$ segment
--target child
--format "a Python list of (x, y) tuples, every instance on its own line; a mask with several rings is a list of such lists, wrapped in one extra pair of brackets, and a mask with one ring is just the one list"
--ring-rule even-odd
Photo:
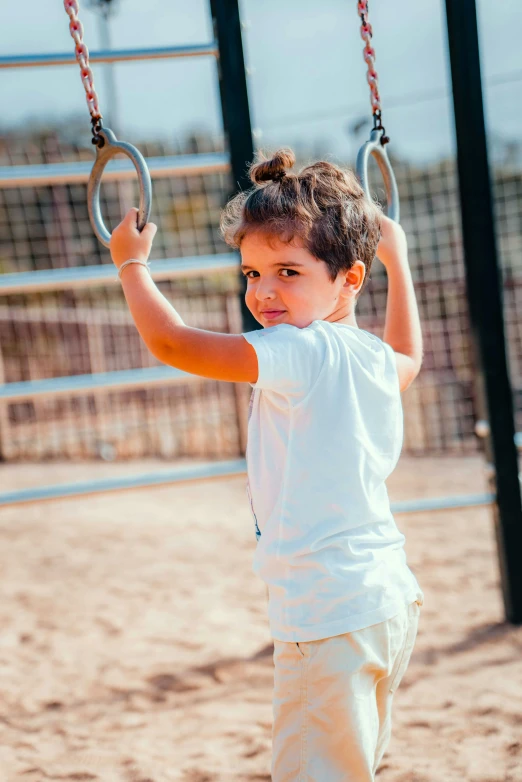
[[(136, 210), (132, 210), (112, 235), (111, 250), (134, 321), (149, 350), (162, 362), (205, 377), (252, 385), (247, 455), (249, 492), (257, 540), (253, 569), (267, 584), (270, 629), (274, 640), (274, 673), (272, 779), (276, 782), (372, 782), (390, 736), (392, 699), (409, 663), (416, 636), (422, 593), (404, 558), (404, 540), (391, 515), (385, 481), (396, 466), (402, 445), (403, 424), (400, 392), (418, 375), (422, 358), (422, 339), (404, 232), (367, 199), (354, 175), (327, 162), (317, 162), (296, 174), (288, 171), (296, 161), (291, 150), (281, 150), (270, 160), (251, 166), (252, 189), (235, 197), (225, 208), (221, 225), (226, 241), (241, 251), (243, 273), (247, 278), (246, 304), (263, 329), (240, 335), (219, 334), (187, 326), (150, 279), (146, 264), (156, 227), (149, 223), (140, 235), (136, 229)], [(356, 301), (368, 277), (375, 253), (386, 267), (389, 283), (384, 340), (358, 328), (355, 315)]]

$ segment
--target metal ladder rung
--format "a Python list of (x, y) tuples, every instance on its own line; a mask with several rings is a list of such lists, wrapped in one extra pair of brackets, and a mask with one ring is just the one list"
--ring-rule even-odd
[[(53, 269), (16, 273), (0, 274), (0, 295), (5, 295), (84, 288), (100, 285), (119, 283), (115, 267), (111, 264), (93, 266)], [(203, 276), (239, 269), (238, 256), (232, 252), (219, 255), (173, 258), (155, 261), (151, 261), (150, 271), (155, 281)]]
[(37, 397), (39, 400), (61, 396), (76, 396), (86, 394), (92, 395), (114, 391), (130, 390), (138, 388), (159, 387), (169, 385), (202, 382), (207, 380), (199, 375), (187, 373), (173, 367), (163, 365), (157, 367), (123, 370), (111, 372), (79, 375), (10, 383), (0, 385), (0, 403), (12, 403), (31, 400)]
[(9, 506), (89, 495), (133, 489), (138, 489), (156, 487), (191, 481), (228, 478), (240, 476), (246, 473), (246, 460), (241, 459), (219, 462), (213, 462), (190, 466), (180, 467), (161, 472), (95, 480), (86, 482), (36, 487), (0, 494), (0, 507)]
[[(0, 188), (8, 188), (82, 183), (86, 183), (90, 176), (93, 163), (86, 161), (0, 167)], [(151, 157), (146, 160), (152, 178), (161, 178), (185, 176), (229, 171), (231, 164), (227, 155), (220, 153), (205, 153), (200, 154), (158, 157)], [(131, 160), (118, 158), (110, 162), (103, 175), (103, 182), (129, 180), (136, 178), (136, 171)]]
[[(219, 462), (213, 462), (190, 466), (180, 467), (165, 471), (81, 482), (29, 488), (0, 494), (0, 507), (26, 504), (61, 499), (70, 499), (82, 496), (88, 496), (131, 489), (144, 489), (198, 480), (219, 479), (242, 476), (247, 472), (246, 459)], [(490, 506), (494, 499), (494, 494), (481, 494), (466, 496), (455, 496), (425, 499), (420, 498), (405, 502), (391, 503), (391, 511), (395, 514), (430, 512), (461, 508), (470, 508)]]

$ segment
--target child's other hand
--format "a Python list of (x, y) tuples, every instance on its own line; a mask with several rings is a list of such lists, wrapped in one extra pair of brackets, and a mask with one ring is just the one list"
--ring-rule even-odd
[(112, 259), (117, 269), (127, 260), (131, 258), (147, 261), (151, 250), (152, 242), (157, 230), (157, 226), (150, 222), (146, 224), (141, 233), (137, 230), (137, 223), (138, 209), (132, 208), (128, 212), (122, 221), (113, 231), (110, 242), (110, 250)]
[(407, 260), (407, 241), (405, 233), (400, 225), (383, 214), (381, 220), (381, 238), (378, 245), (376, 255), (385, 267), (398, 261), (403, 261)]

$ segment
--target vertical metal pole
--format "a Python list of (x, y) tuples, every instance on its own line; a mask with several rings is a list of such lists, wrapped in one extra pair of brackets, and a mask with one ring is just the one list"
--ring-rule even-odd
[[(247, 172), (254, 156), (254, 152), (242, 42), (240, 17), (238, 0), (210, 0), (210, 7), (213, 20), (214, 33), (219, 48), (218, 71), (224, 130), (230, 156), (234, 186), (230, 196), (241, 190), (248, 189), (251, 185)], [(246, 280), (241, 273), (240, 278), (242, 328), (245, 332), (261, 328), (246, 306), (244, 299)]]
[(482, 93), (476, 7), (475, 0), (446, 0), (446, 11), (455, 118), (462, 226), (467, 288), (474, 347), (478, 370), (479, 396), (485, 397), (490, 425), (490, 435), (487, 439), (487, 455), (495, 468), (492, 489), (497, 495), (494, 510), (501, 579), (506, 619), (513, 624), (522, 624), (522, 507), (516, 446), (512, 394), (507, 363), (502, 304), (502, 282), (498, 264), (488, 160)]

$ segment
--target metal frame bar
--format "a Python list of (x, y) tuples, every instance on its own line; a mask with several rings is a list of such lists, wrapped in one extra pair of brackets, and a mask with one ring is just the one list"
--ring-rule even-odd
[[(180, 467), (165, 471), (67, 484), (60, 484), (19, 490), (0, 494), (0, 507), (9, 507), (54, 500), (74, 499), (83, 496), (91, 496), (133, 489), (143, 489), (194, 481), (213, 479), (222, 479), (246, 475), (246, 460), (240, 460), (213, 462), (186, 467)], [(429, 499), (416, 499), (391, 503), (391, 511), (395, 514), (420, 513), (482, 507), (491, 505), (494, 500), (493, 494), (480, 494), (476, 495), (441, 497)]]
[(416, 499), (391, 503), (391, 510), (393, 514), (419, 513), (441, 511), (489, 506), (494, 502), (494, 495), (490, 493), (485, 493), (474, 495), (459, 495), (447, 497), (423, 498)]
[[(88, 161), (0, 167), (0, 188), (9, 188), (82, 183), (88, 182), (94, 164)], [(202, 154), (156, 157), (148, 158), (147, 163), (152, 178), (161, 178), (187, 176), (211, 173), (226, 172), (230, 170), (230, 159), (222, 153), (206, 153)], [(132, 162), (126, 158), (119, 158), (112, 161), (104, 173), (104, 182), (112, 181), (133, 180), (136, 176), (136, 171)]]
[(520, 559), (522, 548), (522, 500), (519, 481), (512, 392), (507, 361), (503, 311), (501, 274), (499, 268), (495, 231), (482, 92), (476, 0), (446, 0), (447, 27), (453, 91), (464, 257), (475, 361), (477, 369), (476, 380), (481, 418), (487, 409), (491, 435), (485, 438), (487, 461), (495, 466), (490, 479), (491, 491), (497, 496), (493, 507), (502, 590), (506, 619), (513, 624), (522, 624), (522, 570)]
[(93, 309), (87, 305), (70, 308), (62, 308), (44, 309), (37, 304), (24, 307), (20, 313), (15, 308), (0, 304), (0, 323), (25, 324), (74, 324), (78, 326), (103, 326), (107, 327), (134, 326), (134, 322), (128, 310), (124, 309), (99, 308)]
[[(103, 265), (55, 269), (5, 274), (0, 275), (0, 295), (26, 294), (36, 292), (79, 289), (119, 283), (116, 271), (112, 263)], [(150, 271), (154, 281), (190, 278), (237, 270), (239, 266), (238, 256), (234, 252), (217, 255), (174, 258), (152, 261)]]
[(207, 382), (207, 378), (197, 375), (191, 374), (167, 365), (162, 365), (156, 367), (142, 368), (101, 373), (66, 376), (37, 380), (16, 382), (0, 385), (0, 403), (14, 403), (36, 399), (40, 400), (61, 396), (96, 395), (110, 391), (118, 391), (149, 387), (156, 387), (201, 382)]
[(36, 487), (0, 494), (0, 507), (6, 507), (55, 500), (76, 498), (82, 496), (92, 496), (104, 493), (122, 491), (130, 489), (142, 489), (169, 485), (177, 483), (213, 479), (228, 478), (245, 474), (246, 470), (246, 463), (244, 459), (230, 461), (206, 463), (188, 467), (180, 467), (161, 472), (98, 480), (86, 482)]
[[(209, 56), (219, 57), (219, 51), (216, 42), (185, 46), (163, 47), (110, 50), (102, 50), (94, 52), (89, 52), (89, 63), (109, 63), (174, 58)], [(49, 53), (36, 55), (13, 55), (0, 57), (0, 69), (76, 65), (77, 61), (75, 55), (70, 53)]]
[[(254, 151), (242, 38), (240, 13), (238, 0), (210, 0), (210, 7), (214, 28), (214, 34), (219, 46), (218, 72), (223, 124), (230, 156), (233, 180), (232, 195), (241, 190), (248, 190), (252, 184), (248, 176), (248, 169), (254, 158)], [(245, 297), (247, 281), (243, 274), (239, 274), (240, 306), (243, 331), (252, 331), (262, 328), (246, 306)]]

